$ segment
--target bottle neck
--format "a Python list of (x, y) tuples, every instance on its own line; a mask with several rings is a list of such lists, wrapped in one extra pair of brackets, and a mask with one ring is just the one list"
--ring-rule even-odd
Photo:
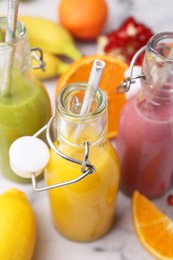
[(6, 22), (6, 18), (2, 17), (0, 19), (0, 26), (1, 30), (0, 37), (0, 93), (8, 92), (9, 91), (10, 92), (13, 87), (14, 78), (15, 79), (24, 76), (29, 73), (31, 72), (31, 68), (32, 62), (29, 44), (26, 34), (26, 30), (24, 26), (21, 22), (17, 21), (16, 39), (6, 42), (5, 41)]
[(169, 33), (161, 33), (157, 34), (150, 39), (147, 45), (147, 49), (146, 50), (142, 67), (142, 70), (145, 75), (145, 79), (142, 80), (143, 92), (153, 97), (172, 99), (173, 99), (173, 52), (171, 48), (173, 45), (173, 33)]
[(85, 142), (89, 142), (91, 146), (97, 145), (101, 145), (105, 140), (107, 136), (107, 103), (106, 98), (104, 94), (100, 89), (97, 91), (93, 106), (91, 110), (88, 114), (84, 115), (80, 115), (81, 104), (82, 104), (87, 84), (83, 83), (74, 83), (69, 85), (62, 89), (57, 98), (56, 105), (56, 125), (57, 137), (59, 144), (67, 145), (73, 147), (80, 147)]

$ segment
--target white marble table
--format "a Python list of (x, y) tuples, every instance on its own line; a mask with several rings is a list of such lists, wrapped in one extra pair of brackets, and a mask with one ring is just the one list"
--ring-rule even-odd
[[(0, 174), (0, 193), (12, 187), (15, 187), (25, 192), (30, 200), (36, 216), (37, 226), (37, 241), (35, 253), (33, 260), (76, 260), (80, 259), (85, 260), (108, 260), (150, 260), (154, 259), (143, 247), (138, 240), (133, 227), (130, 208), (131, 200), (119, 192), (117, 206), (116, 204), (117, 211), (114, 228), (105, 237), (95, 242), (82, 244), (69, 241), (58, 234), (52, 223), (49, 207), (47, 192), (38, 193), (34, 191), (31, 184), (24, 185), (11, 182), (5, 179)], [(152, 28), (154, 32), (169, 31), (173, 28), (173, 17), (172, 13), (173, 7), (173, 1), (169, 0), (165, 1), (161, 0), (152, 0), (148, 1), (144, 0), (107, 0), (110, 14), (108, 22), (105, 28), (107, 32), (114, 28), (116, 28), (127, 16), (132, 15)], [(56, 9), (58, 4), (58, 0), (32, 0), (32, 1), (20, 4), (20, 14), (27, 14), (40, 16), (57, 21)], [(173, 187), (169, 192), (159, 199), (155, 201), (161, 209), (165, 211), (167, 215), (173, 218), (173, 207), (171, 207), (166, 203), (167, 194), (173, 194)], [(87, 44), (76, 42), (77, 45), (83, 54), (92, 54), (96, 52), (96, 44), (92, 42)], [(51, 100), (53, 100), (54, 96), (55, 87), (57, 80), (44, 82), (50, 96)], [(8, 0), (2, 0), (0, 4), (0, 15), (4, 14), (5, 6)], [(52, 106), (54, 110), (54, 105), (52, 101)], [(42, 180), (41, 184), (44, 184)]]

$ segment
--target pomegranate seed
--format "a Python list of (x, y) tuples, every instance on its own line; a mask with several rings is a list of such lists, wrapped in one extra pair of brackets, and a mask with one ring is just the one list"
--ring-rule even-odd
[[(118, 50), (118, 53), (122, 56), (123, 56), (127, 63), (131, 63), (130, 62), (135, 53), (142, 47), (147, 44), (148, 40), (152, 37), (153, 34), (152, 31), (141, 23), (138, 23), (133, 17), (129, 17), (123, 23), (118, 29), (106, 35), (108, 42), (106, 46), (104, 47), (104, 51), (107, 53)], [(141, 57), (137, 60), (137, 64), (140, 65), (142, 64), (142, 60)]]
[(171, 206), (173, 206), (173, 194), (170, 194), (167, 199), (168, 204)]

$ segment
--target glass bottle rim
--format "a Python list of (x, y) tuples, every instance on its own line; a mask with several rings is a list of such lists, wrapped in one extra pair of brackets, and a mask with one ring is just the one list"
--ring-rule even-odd
[(95, 100), (97, 101), (96, 104), (97, 104), (95, 109), (92, 111), (86, 114), (81, 116), (80, 113), (75, 113), (70, 110), (67, 105), (68, 105), (68, 100), (74, 91), (85, 91), (87, 86), (87, 83), (85, 82), (75, 82), (70, 84), (69, 84), (62, 88), (58, 95), (56, 99), (56, 109), (61, 115), (72, 119), (81, 120), (89, 120), (99, 116), (103, 113), (104, 113), (107, 107), (107, 100), (106, 96), (103, 91), (99, 88), (98, 89), (96, 93)]
[[(24, 24), (19, 20), (17, 22), (17, 27), (16, 29), (17, 33), (15, 39), (10, 40), (6, 42), (4, 41), (5, 42), (0, 42), (0, 47), (5, 46), (3, 45), (8, 45), (16, 43), (26, 34), (26, 28)], [(4, 27), (6, 27), (7, 21), (7, 17), (0, 17), (0, 23), (4, 25)]]
[(166, 62), (164, 61), (172, 63), (173, 62), (173, 58), (169, 58), (168, 56), (164, 56), (159, 53), (156, 49), (157, 44), (162, 40), (168, 39), (172, 39), (173, 42), (173, 32), (162, 32), (157, 34), (156, 34), (152, 36), (148, 42), (147, 47), (150, 52), (155, 56), (157, 56), (161, 62)]

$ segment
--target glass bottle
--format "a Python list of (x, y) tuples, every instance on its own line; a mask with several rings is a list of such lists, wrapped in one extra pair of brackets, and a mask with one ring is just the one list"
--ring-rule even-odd
[[(53, 219), (55, 226), (60, 233), (69, 239), (83, 242), (95, 240), (104, 235), (111, 227), (114, 220), (116, 195), (119, 187), (120, 170), (118, 157), (110, 142), (107, 139), (107, 103), (104, 93), (99, 89), (97, 92), (94, 106), (91, 112), (84, 116), (79, 115), (80, 108), (86, 88), (86, 84), (82, 83), (75, 83), (65, 87), (60, 93), (56, 102), (56, 126), (57, 136), (55, 144), (61, 152), (75, 159), (83, 161), (84, 155), (84, 142), (89, 142), (89, 161), (96, 167), (96, 171), (83, 179), (73, 184), (58, 188), (49, 190), (49, 197)], [(76, 178), (81, 175), (81, 166), (68, 161), (60, 157), (52, 150), (50, 150), (50, 159), (45, 171), (45, 178), (47, 185), (52, 185), (56, 183), (63, 182)]]
[(4, 37), (5, 39), (6, 18), (1, 17), (0, 20), (0, 173), (10, 180), (23, 182), (23, 179), (15, 175), (12, 171), (9, 165), (9, 158), (8, 151), (12, 142), (19, 137), (25, 135), (31, 135), (38, 131), (49, 120), (51, 113), (51, 108), (48, 95), (44, 87), (41, 82), (35, 79), (32, 73), (32, 58), (25, 27), (21, 22), (17, 21), (17, 29), (16, 38), (11, 41), (5, 42)]
[(155, 198), (165, 193), (171, 185), (173, 176), (173, 56), (171, 53), (171, 46), (173, 46), (173, 33), (161, 33), (152, 37), (147, 44), (144, 58), (142, 68), (145, 78), (141, 79), (141, 87), (137, 94), (128, 101), (125, 105), (120, 116), (119, 126), (117, 140), (118, 153), (120, 157), (122, 174), (121, 177), (121, 187), (122, 191), (131, 196), (134, 190), (138, 190), (148, 197), (151, 198)]

